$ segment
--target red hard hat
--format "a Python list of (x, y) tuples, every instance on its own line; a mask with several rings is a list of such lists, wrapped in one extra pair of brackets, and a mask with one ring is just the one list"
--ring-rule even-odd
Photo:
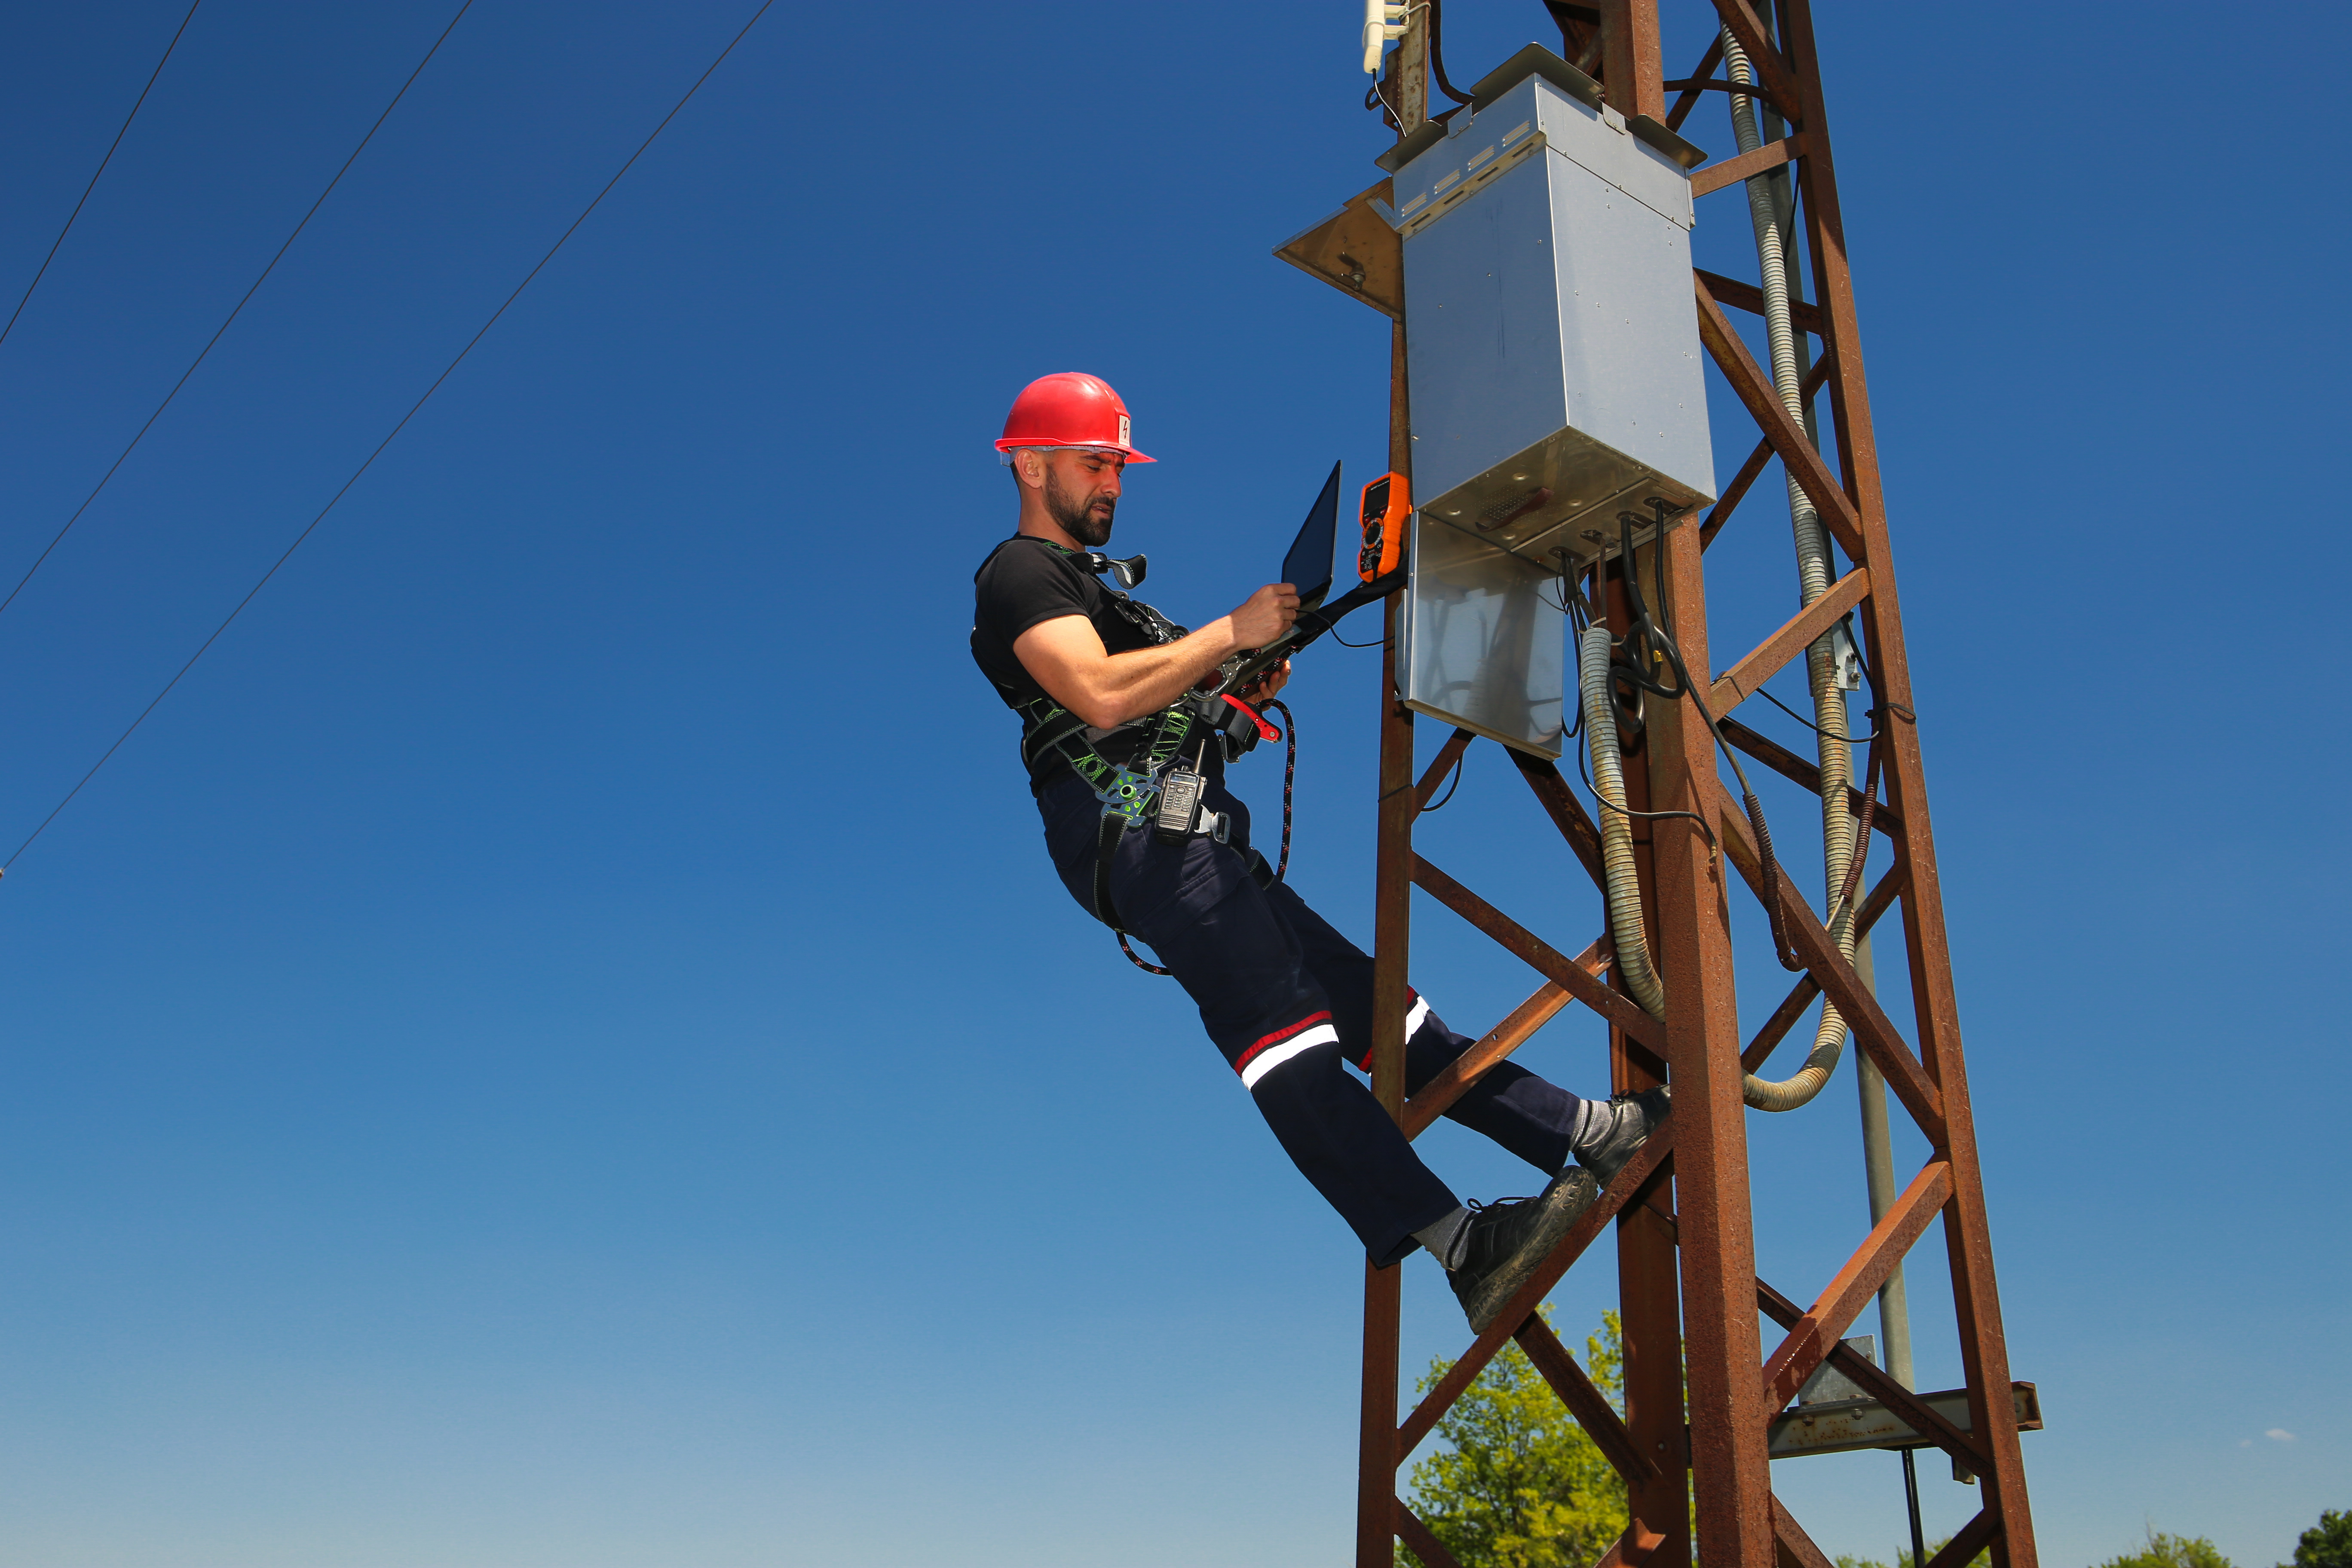
[(1101, 378), (1081, 373), (1055, 373), (1033, 381), (1015, 399), (995, 448), (1001, 453), (1018, 447), (1097, 447), (1118, 451), (1129, 463), (1156, 461), (1130, 446), (1129, 413), (1118, 395)]

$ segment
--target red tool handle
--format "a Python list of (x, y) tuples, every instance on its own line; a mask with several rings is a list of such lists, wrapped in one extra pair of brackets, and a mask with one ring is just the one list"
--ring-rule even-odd
[(1228, 694), (1223, 697), (1223, 700), (1250, 717), (1256, 726), (1261, 739), (1269, 742), (1283, 739), (1282, 731), (1267, 721), (1255, 709), (1234, 696)]

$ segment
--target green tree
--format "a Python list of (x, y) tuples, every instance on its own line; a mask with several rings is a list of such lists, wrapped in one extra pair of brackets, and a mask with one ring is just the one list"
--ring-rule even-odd
[(2108, 1560), (2098, 1568), (2233, 1568), (2209, 1539), (2180, 1537), (2148, 1530), (2145, 1545), (2140, 1550)]
[[(1514, 1342), (1508, 1342), (1434, 1429), (1447, 1448), (1416, 1463), (1409, 1475), (1413, 1510), (1458, 1562), (1484, 1568), (1583, 1568), (1600, 1556), (1623, 1530), (1628, 1519), (1624, 1487), (1614, 1470)], [(1604, 1312), (1601, 1334), (1586, 1339), (1585, 1372), (1612, 1404), (1622, 1405), (1622, 1352), (1619, 1315)], [(1443, 1378), (1453, 1363), (1439, 1358), (1417, 1386), (1424, 1394)], [(1420, 1568), (1419, 1561), (1400, 1545), (1398, 1564)]]
[[(2293, 1557), (2292, 1568), (2352, 1568), (2352, 1510), (2340, 1511), (2330, 1510), (2322, 1512), (2318, 1524), (2302, 1533)], [(2283, 1563), (2279, 1568), (2291, 1568)]]

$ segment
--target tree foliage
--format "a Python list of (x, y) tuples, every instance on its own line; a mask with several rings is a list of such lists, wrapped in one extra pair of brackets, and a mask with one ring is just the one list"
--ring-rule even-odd
[[(1628, 1518), (1624, 1489), (1619, 1476), (1514, 1342), (1508, 1342), (1434, 1429), (1447, 1447), (1414, 1464), (1410, 1475), (1412, 1509), (1459, 1563), (1486, 1568), (1586, 1568), (1622, 1532)], [(1587, 1337), (1584, 1371), (1612, 1404), (1622, 1405), (1622, 1351), (1619, 1315), (1605, 1312), (1601, 1335)], [(1417, 1386), (1424, 1394), (1443, 1378), (1453, 1363), (1439, 1358)], [(1418, 1560), (1400, 1545), (1397, 1563), (1419, 1568)]]
[(2149, 1530), (2143, 1548), (2108, 1560), (2098, 1568), (2233, 1568), (2227, 1559), (2208, 1538), (2177, 1536)]
[(2316, 1526), (2303, 1531), (2294, 1554), (2291, 1568), (2352, 1568), (2352, 1510), (2324, 1510)]
[[(1415, 1464), (1409, 1476), (1412, 1510), (1459, 1563), (1487, 1568), (1581, 1568), (1598, 1559), (1624, 1530), (1628, 1519), (1625, 1489), (1616, 1473), (1515, 1342), (1508, 1342), (1433, 1429), (1445, 1447)], [(2209, 1538), (2171, 1535), (2149, 1529), (2142, 1547), (2100, 1563), (2097, 1568), (2234, 1568)], [(2300, 1538), (2289, 1568), (2352, 1568), (2352, 1510), (2327, 1510)], [(1604, 1313), (1601, 1334), (1586, 1338), (1585, 1372), (1613, 1405), (1622, 1406), (1621, 1322), (1614, 1311)], [(1426, 1394), (1454, 1364), (1440, 1357), (1416, 1386)], [(1881, 1561), (1841, 1554), (1836, 1568), (1890, 1568)], [(1922, 1568), (1906, 1548), (1896, 1549), (1891, 1568)], [(1395, 1552), (1398, 1568), (1423, 1568), (1402, 1544)], [(1990, 1552), (1980, 1552), (1966, 1568), (1990, 1568)], [(1950, 1542), (1948, 1535), (1927, 1544), (1930, 1561)]]

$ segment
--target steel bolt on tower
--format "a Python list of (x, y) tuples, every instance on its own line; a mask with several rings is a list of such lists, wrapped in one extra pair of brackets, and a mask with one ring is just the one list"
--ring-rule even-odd
[[(1415, 853), (1412, 823), (1474, 736), (1458, 729), (1416, 781), (1412, 715), (1400, 697), (1398, 599), (1388, 601), (1379, 756), (1372, 1084), (1379, 1100), (1415, 1136), (1485, 1072), (1574, 1001), (1608, 1021), (1614, 1090), (1674, 1082), (1674, 1114), (1437, 1387), (1399, 1419), (1400, 1268), (1367, 1269), (1357, 1568), (1389, 1568), (1400, 1539), (1430, 1568), (1458, 1565), (1397, 1494), (1398, 1470), (1507, 1339), (1515, 1339), (1627, 1483), (1630, 1523), (1598, 1567), (1828, 1568), (1828, 1560), (1770, 1489), (1769, 1426), (1825, 1362), (1981, 1484), (1983, 1508), (1926, 1567), (1958, 1568), (1988, 1548), (1998, 1568), (2034, 1568), (2037, 1561), (1985, 1213), (1925, 784), (1810, 6), (1805, 0), (1712, 0), (1713, 45), (1685, 80), (1666, 79), (1656, 0), (1606, 0), (1595, 7), (1547, 1), (1568, 60), (1598, 76), (1610, 108), (1676, 128), (1706, 92), (1723, 89), (1724, 30), (1746, 52), (1774, 141), (1696, 170), (1691, 190), (1703, 196), (1776, 169), (1793, 174), (1798, 228), (1815, 294), (1792, 314), (1821, 352), (1803, 385), (1807, 419), (1793, 418), (1724, 312), (1764, 309), (1758, 286), (1696, 271), (1693, 303), (1706, 352), (1759, 428), (1759, 442), (1700, 524), (1660, 532), (1657, 575), (1690, 670), (1708, 672), (1703, 553), (1770, 460), (1779, 458), (1852, 565), (1830, 590), (1698, 690), (1730, 746), (1818, 795), (1819, 770), (1726, 716), (1851, 612), (1878, 677), (1886, 795), (1869, 809), (1850, 788), (1848, 808), (1892, 847), (1894, 864), (1862, 900), (1861, 932), (1897, 908), (1914, 1005), (1915, 1050), (1782, 868), (1759, 853), (1747, 819), (1719, 781), (1707, 717), (1693, 700), (1653, 704), (1643, 751), (1627, 759), (1627, 806), (1703, 817), (1723, 851), (1689, 818), (1657, 818), (1635, 852), (1644, 915), (1670, 988), (1663, 1021), (1642, 1011), (1615, 980), (1607, 934), (1570, 957)], [(1892, 1196), (1874, 1179), (1873, 1227), (1810, 1306), (1779, 1293), (1756, 1272), (1742, 1080), (1824, 994), (1931, 1149), (1926, 1163)], [(1544, 984), (1410, 1102), (1402, 1092), (1411, 889), (1417, 886), (1540, 973)], [(1967, 1390), (1965, 1428), (1840, 1341), (1934, 1220), (1942, 1218)], [(1391, 197), (1384, 181), (1277, 254), (1392, 317), (1390, 468), (1411, 476), (1402, 242), (1375, 207)], [(1624, 1355), (1622, 1416), (1592, 1385), (1534, 1308), (1605, 1229), (1615, 1231)], [(1730, 900), (1776, 892), (1804, 973), (1743, 1050), (1729, 924)], [(1403, 138), (1426, 120), (1430, 7), (1408, 8), (1380, 91)], [(1552, 762), (1506, 748), (1536, 799), (1597, 884), (1603, 880), (1599, 832)], [(1612, 560), (1590, 588), (1615, 631), (1630, 624), (1622, 564)], [(1827, 394), (1830, 452), (1808, 435), (1817, 395)], [(1759, 1313), (1782, 1331), (1768, 1353)]]

